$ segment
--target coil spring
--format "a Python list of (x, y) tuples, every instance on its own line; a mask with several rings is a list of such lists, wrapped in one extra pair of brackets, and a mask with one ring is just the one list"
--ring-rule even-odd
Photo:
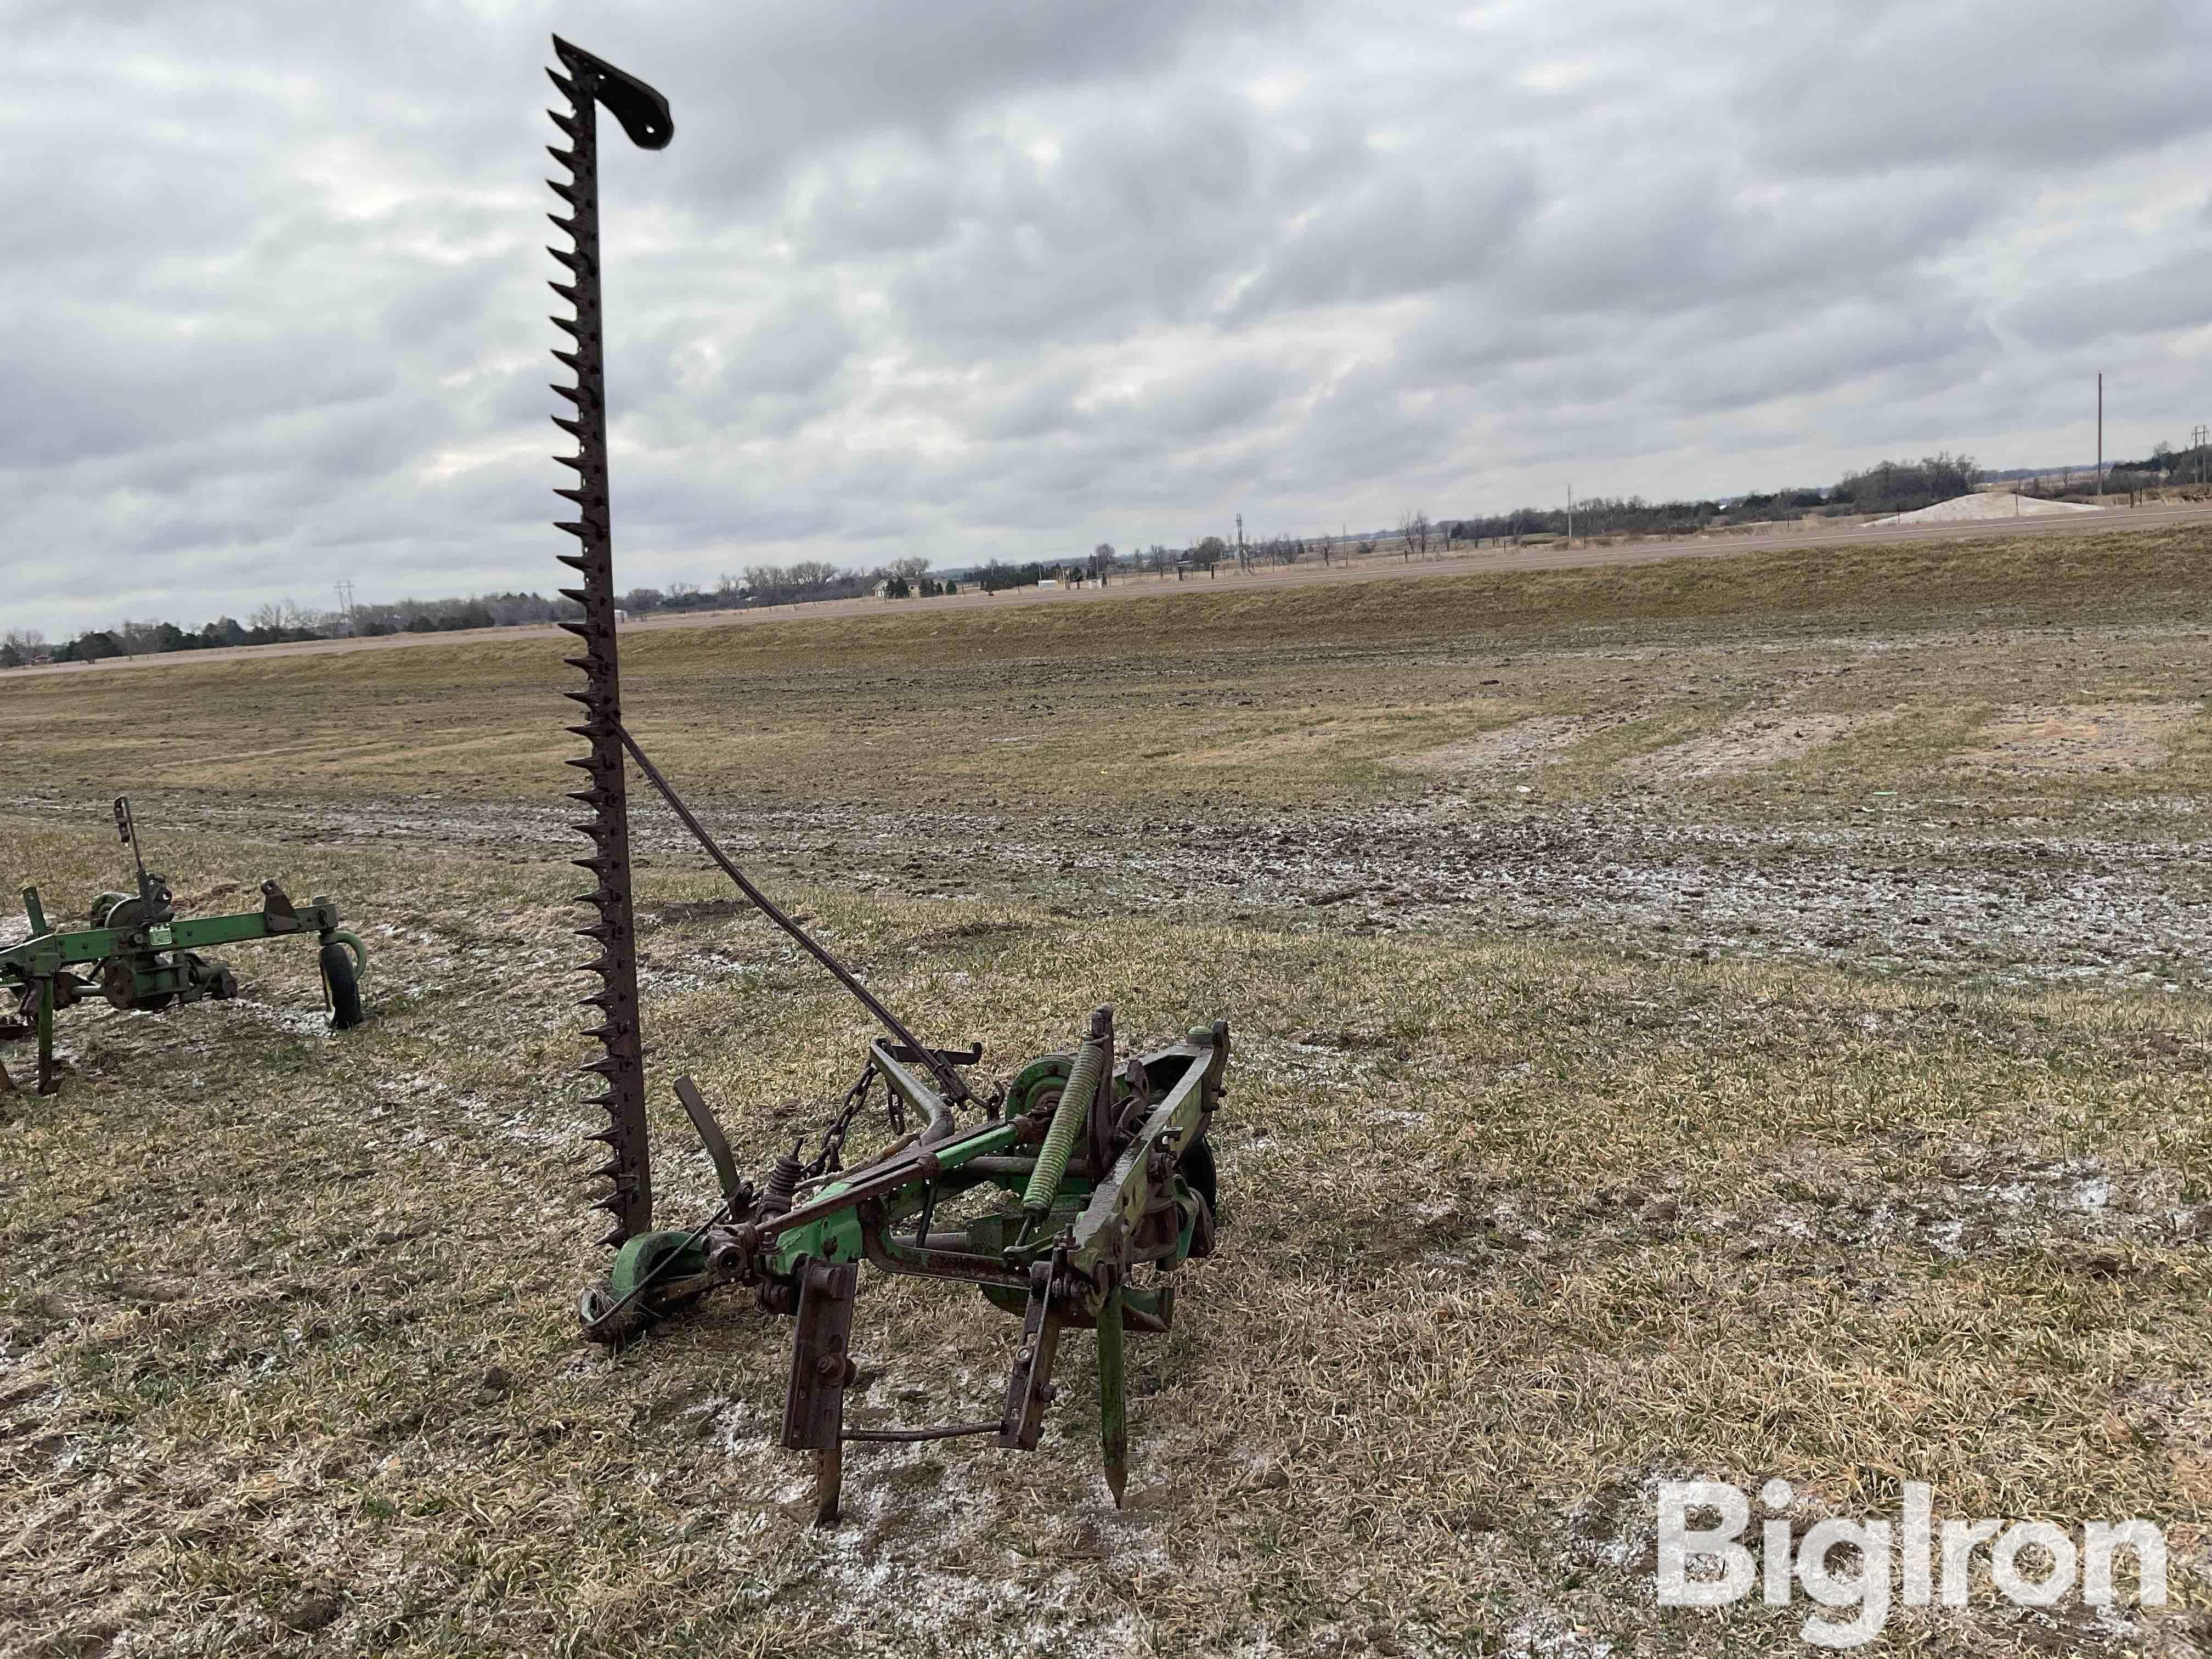
[(1041, 1148), (1022, 1202), (1024, 1213), (1036, 1218), (1048, 1212), (1065, 1172), (1077, 1138), (1084, 1127), (1104, 1066), (1103, 1043), (1095, 1039), (1086, 1039), (1079, 1048)]

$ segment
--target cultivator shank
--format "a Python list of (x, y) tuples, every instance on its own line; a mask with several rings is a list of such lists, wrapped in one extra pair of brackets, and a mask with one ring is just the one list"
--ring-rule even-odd
[[(963, 1074), (982, 1052), (931, 1048), (732, 862), (625, 727), (621, 710), (609, 522), (595, 111), (605, 104), (638, 145), (659, 149), (673, 131), (666, 101), (649, 87), (556, 36), (566, 112), (551, 112), (565, 142), (552, 152), (568, 176), (550, 183), (568, 210), (554, 220), (571, 240), (556, 288), (574, 315), (554, 319), (570, 339), (556, 355), (574, 377), (556, 389), (574, 411), (554, 417), (578, 447), (558, 459), (574, 473), (570, 554), (581, 619), (563, 624), (580, 638), (582, 720), (569, 729), (588, 744), (580, 831), (591, 838), (592, 923), (595, 1056), (583, 1067), (600, 1081), (601, 1206), (615, 1217), (611, 1269), (579, 1299), (580, 1323), (590, 1340), (619, 1344), (720, 1288), (750, 1287), (760, 1307), (794, 1321), (782, 1443), (817, 1455), (817, 1518), (836, 1519), (845, 1445), (987, 1435), (1022, 1451), (1040, 1443), (1061, 1336), (1071, 1328), (1097, 1334), (1101, 1451), (1117, 1504), (1127, 1480), (1124, 1334), (1169, 1329), (1175, 1302), (1163, 1276), (1212, 1249), (1218, 1191), (1207, 1130), (1221, 1097), (1230, 1039), (1221, 1021), (1154, 1053), (1123, 1057), (1104, 1006), (1072, 1050), (1033, 1059), (1000, 1087), (980, 1092)], [(764, 916), (828, 969), (884, 1028), (810, 1164), (799, 1160), (805, 1138), (775, 1158), (756, 1187), (744, 1178), (707, 1099), (688, 1077), (672, 1085), (714, 1164), (724, 1201), (690, 1231), (654, 1231), (631, 896), (624, 755)], [(886, 1273), (969, 1283), (1023, 1325), (997, 1415), (934, 1426), (846, 1428), (843, 1417), (860, 1263)], [(878, 1085), (894, 1133), (921, 1125), (879, 1156), (847, 1169), (842, 1145)]]

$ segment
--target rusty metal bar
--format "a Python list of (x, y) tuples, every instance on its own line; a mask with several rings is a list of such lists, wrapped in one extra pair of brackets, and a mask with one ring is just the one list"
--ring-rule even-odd
[(915, 1443), (1000, 1432), (1004, 1425), (994, 1420), (986, 1423), (959, 1424), (932, 1428), (907, 1430), (890, 1429), (848, 1429), (842, 1437), (846, 1442)]
[(715, 863), (770, 921), (821, 963), (931, 1071), (949, 1099), (957, 1103), (973, 1101), (974, 1094), (958, 1072), (933, 1048), (926, 1046), (843, 965), (750, 881), (722, 850), (625, 728), (618, 727), (620, 740), (634, 761)]

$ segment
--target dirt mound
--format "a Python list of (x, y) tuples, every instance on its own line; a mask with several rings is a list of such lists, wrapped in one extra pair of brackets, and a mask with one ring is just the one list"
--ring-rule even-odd
[(1981, 744), (1955, 755), (1956, 763), (1975, 769), (2033, 773), (2078, 773), (2141, 770), (2162, 763), (2190, 718), (2201, 710), (2201, 704), (2106, 702), (2069, 706), (2020, 706), (2008, 709), (1980, 728)]
[(1869, 527), (2035, 517), (2046, 518), (2101, 513), (2108, 509), (2084, 504), (2046, 500), (2006, 492), (1974, 492), (1911, 512), (1872, 520)]

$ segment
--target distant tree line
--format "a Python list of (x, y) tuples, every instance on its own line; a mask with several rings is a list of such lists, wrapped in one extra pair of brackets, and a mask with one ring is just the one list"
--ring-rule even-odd
[(1911, 511), (1972, 492), (1981, 476), (1981, 470), (1971, 457), (1940, 453), (1915, 463), (1883, 462), (1863, 471), (1848, 474), (1828, 492), (1828, 512), (1845, 514), (1892, 514)]
[(431, 633), (567, 619), (582, 614), (574, 601), (522, 592), (501, 592), (461, 599), (415, 599), (357, 605), (349, 611), (313, 611), (288, 599), (259, 605), (244, 622), (226, 615), (191, 630), (166, 621), (124, 621), (112, 628), (88, 630), (52, 647), (37, 629), (16, 629), (0, 636), (0, 669), (40, 662), (94, 662), (120, 657), (307, 641), (349, 635), (373, 637), (401, 633)]
[(2212, 445), (2197, 445), (2178, 451), (2162, 441), (2155, 445), (2150, 455), (2141, 460), (2114, 462), (2107, 470), (2104, 485), (2108, 493), (2125, 493), (2192, 484), (2212, 483)]
[[(344, 611), (313, 611), (287, 599), (258, 606), (244, 622), (226, 615), (191, 630), (165, 621), (126, 621), (50, 646), (40, 630), (18, 629), (0, 635), (0, 669), (44, 662), (94, 662), (119, 657), (295, 642), (349, 636), (370, 637), (455, 631), (572, 620), (583, 613), (575, 601), (523, 592), (504, 592), (459, 598), (362, 603)], [(870, 572), (848, 571), (822, 561), (753, 567), (720, 577), (711, 589), (680, 579), (662, 588), (638, 587), (621, 597), (620, 606), (630, 615), (807, 602), (868, 595), (882, 588), (889, 598), (931, 597), (957, 591), (956, 580), (928, 577), (929, 559), (902, 558)]]
[[(1973, 459), (1945, 452), (1915, 461), (1886, 461), (1845, 476), (1832, 487), (1784, 489), (1730, 498), (1653, 502), (1638, 495), (1623, 498), (1596, 495), (1574, 501), (1571, 529), (1576, 536), (1680, 535), (1719, 526), (1820, 515), (1847, 516), (1906, 513), (1972, 492), (1983, 475)], [(1561, 507), (1520, 507), (1506, 513), (1450, 520), (1441, 526), (1446, 543), (1569, 533), (1570, 509)]]

